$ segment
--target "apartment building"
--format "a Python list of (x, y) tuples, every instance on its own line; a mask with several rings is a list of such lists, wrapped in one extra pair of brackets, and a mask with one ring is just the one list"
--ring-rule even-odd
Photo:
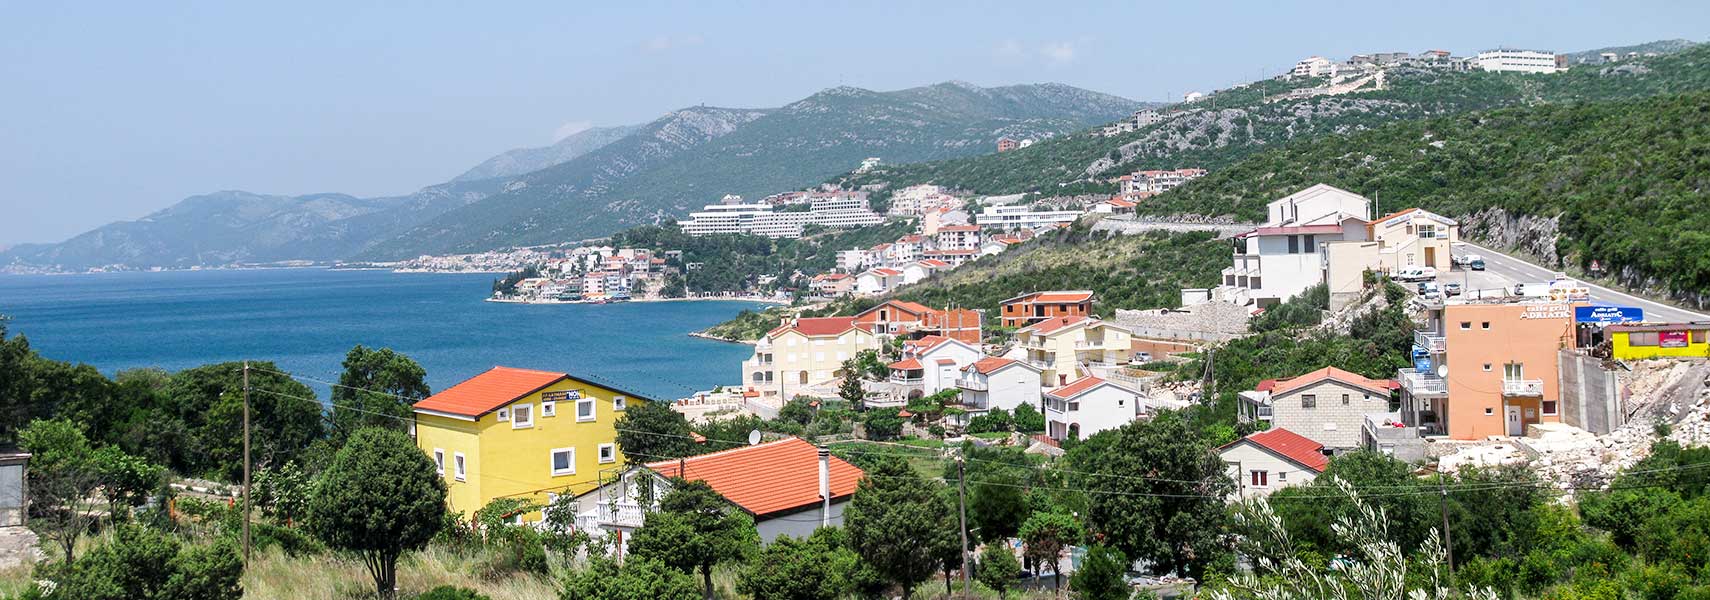
[(1370, 221), (1367, 239), (1378, 243), (1379, 262), (1387, 273), (1420, 266), (1447, 270), (1451, 264), (1451, 247), (1458, 239), (1458, 221), (1418, 208), (1408, 208)]
[(788, 400), (809, 386), (828, 382), (843, 376), (842, 363), (863, 350), (877, 350), (880, 346), (880, 336), (856, 323), (853, 317), (795, 318), (768, 333), (756, 343), (753, 356), (742, 363), (742, 381), (747, 388), (769, 399)]
[(976, 250), (980, 247), (981, 243), (980, 227), (976, 225), (950, 225), (937, 227), (933, 234), (936, 240), (938, 250), (959, 250), (963, 249)]
[(1324, 261), (1319, 246), (1332, 242), (1363, 239), (1366, 235), (1366, 221), (1370, 216), (1371, 201), (1363, 196), (1324, 184), (1318, 184), (1267, 204), (1268, 217), (1266, 224), (1237, 237), (1232, 267), (1222, 270), (1223, 283), (1211, 293), (1217, 299), (1263, 307), (1273, 305), (1291, 298), (1324, 279)]
[(1132, 355), (1132, 335), (1126, 329), (1098, 319), (1076, 316), (1049, 318), (1016, 331), (1016, 347), (1027, 362), (1040, 369), (1045, 386), (1061, 386), (1082, 376), (1120, 368), (1128, 362)]
[(719, 204), (707, 205), (700, 211), (691, 213), (690, 219), (678, 222), (684, 233), (694, 236), (725, 234), (748, 234), (774, 238), (799, 238), (805, 225), (814, 224), (836, 228), (859, 227), (883, 222), (883, 217), (868, 210), (866, 198), (849, 194), (832, 194), (814, 197), (809, 211), (793, 211), (777, 212), (771, 203), (744, 203), (740, 196), (727, 195)]
[(1019, 145), (1018, 141), (1012, 138), (1006, 136), (998, 138), (996, 145), (997, 151), (1001, 153), (1017, 149)]
[(1472, 64), (1485, 71), (1549, 74), (1566, 69), (1555, 53), (1513, 49), (1498, 49), (1478, 53), (1472, 60)]
[(904, 188), (893, 193), (888, 214), (902, 216), (911, 216), (922, 215), (928, 212), (960, 209), (966, 201), (945, 192), (939, 185), (921, 184)]
[(1291, 70), (1290, 75), (1296, 78), (1321, 77), (1334, 77), (1337, 73), (1339, 65), (1334, 62), (1320, 56), (1311, 56), (1297, 62)]
[(1423, 433), (1464, 440), (1523, 435), (1528, 424), (1561, 421), (1558, 350), (1574, 347), (1574, 304), (1549, 301), (1511, 301), (1453, 300), (1428, 309), (1427, 326), (1415, 333), (1414, 367), (1397, 371), (1401, 389), (1401, 419), (1406, 425), (1420, 428)]
[(899, 270), (885, 267), (876, 267), (862, 272), (857, 275), (855, 293), (860, 296), (874, 296), (881, 295), (895, 289), (903, 284), (903, 272)]
[(1024, 229), (1033, 229), (1053, 225), (1070, 224), (1077, 220), (1082, 213), (1078, 211), (1036, 211), (1025, 205), (986, 206), (976, 218), (976, 222), (981, 228), (1007, 230)]
[(1147, 198), (1169, 190), (1207, 174), (1208, 170), (1197, 168), (1184, 168), (1172, 170), (1141, 170), (1118, 178), (1120, 194), (1124, 199), (1135, 200)]
[(890, 370), (888, 381), (895, 388), (902, 388), (902, 397), (915, 397), (931, 395), (943, 390), (954, 388), (957, 379), (963, 368), (976, 362), (983, 356), (977, 346), (943, 336), (930, 335), (919, 339), (904, 342), (900, 359), (887, 365)]
[(1093, 301), (1093, 292), (1084, 290), (1034, 292), (1006, 299), (1000, 303), (1001, 323), (1003, 327), (1022, 327), (1051, 318), (1060, 317), (1090, 317)]
[(982, 314), (972, 309), (935, 309), (918, 303), (896, 300), (889, 300), (859, 313), (853, 317), (857, 325), (877, 334), (913, 338), (934, 335), (955, 339), (968, 344), (977, 346), (981, 341)]
[(874, 253), (866, 249), (855, 248), (855, 249), (838, 251), (836, 255), (838, 269), (846, 273), (857, 273), (866, 267), (875, 263)]

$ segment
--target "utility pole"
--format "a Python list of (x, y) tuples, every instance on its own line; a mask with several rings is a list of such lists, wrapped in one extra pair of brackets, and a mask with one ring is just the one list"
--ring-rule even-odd
[(968, 534), (966, 516), (965, 460), (959, 455), (957, 459), (958, 473), (959, 518), (963, 561), (961, 572), (963, 590), (965, 594), (971, 589), (969, 581), (971, 563), (969, 553)]
[(251, 451), (250, 428), (250, 401), (249, 364), (246, 360), (243, 365), (242, 377), (243, 393), (243, 523), (242, 532), (243, 536), (244, 556), (246, 562), (250, 559), (252, 550), (251, 543), (250, 522), (251, 514)]
[(1446, 503), (1448, 496), (1442, 474), (1439, 472), (1440, 500), (1440, 506), (1444, 544), (1449, 571), (1452, 573), (1454, 569), (1454, 558)]

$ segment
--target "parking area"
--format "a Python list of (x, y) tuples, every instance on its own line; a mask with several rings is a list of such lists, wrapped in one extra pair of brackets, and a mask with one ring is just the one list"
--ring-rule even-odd
[[(1549, 283), (1556, 276), (1556, 271), (1472, 243), (1458, 242), (1452, 250), (1456, 257), (1476, 255), (1482, 258), (1485, 266), (1484, 270), (1475, 270), (1459, 266), (1437, 270), (1435, 280), (1440, 288), (1450, 283), (1460, 284), (1463, 297), (1479, 293), (1500, 294), (1513, 290), (1515, 284)], [(1589, 291), (1591, 301), (1638, 307), (1644, 309), (1646, 322), (1681, 322), (1707, 320), (1710, 316), (1585, 282), (1581, 282)], [(1410, 290), (1416, 289), (1414, 283), (1408, 283)]]

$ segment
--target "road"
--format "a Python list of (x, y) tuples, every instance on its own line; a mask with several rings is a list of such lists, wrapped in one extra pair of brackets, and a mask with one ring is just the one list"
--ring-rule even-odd
[[(1487, 267), (1484, 271), (1469, 271), (1456, 267), (1453, 271), (1440, 273), (1438, 280), (1443, 283), (1460, 282), (1466, 290), (1479, 290), (1509, 288), (1515, 283), (1544, 283), (1554, 279), (1555, 271), (1497, 251), (1492, 249), (1468, 242), (1459, 242), (1453, 252), (1457, 255), (1471, 253), (1483, 256)], [(1592, 300), (1614, 304), (1639, 307), (1644, 310), (1646, 322), (1677, 322), (1710, 320), (1710, 315), (1691, 311), (1629, 294), (1591, 283), (1582, 281), (1590, 290)]]

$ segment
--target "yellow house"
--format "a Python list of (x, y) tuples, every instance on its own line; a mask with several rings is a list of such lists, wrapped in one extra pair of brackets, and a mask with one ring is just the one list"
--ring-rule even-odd
[[(544, 504), (563, 494), (576, 495), (598, 487), (602, 472), (615, 476), (624, 460), (615, 442), (615, 420), (629, 407), (648, 400), (639, 396), (562, 373), (503, 367), (496, 367), (414, 404), (416, 443), (435, 463), (448, 486), (448, 506), (467, 517), (497, 498), (522, 497)], [(540, 519), (539, 511), (523, 517), (528, 520)]]
[(1693, 322), (1689, 323), (1638, 323), (1608, 326), (1605, 330), (1611, 343), (1611, 357), (1620, 360), (1634, 360), (1669, 357), (1710, 357), (1710, 322)]
[(1118, 368), (1127, 363), (1132, 355), (1132, 335), (1127, 330), (1096, 318), (1081, 316), (1057, 316), (1035, 323), (1016, 332), (1017, 347), (1025, 352), (1025, 361), (1041, 371), (1042, 384), (1048, 388), (1065, 385), (1087, 374), (1093, 374), (1093, 369), (1106, 370)]

